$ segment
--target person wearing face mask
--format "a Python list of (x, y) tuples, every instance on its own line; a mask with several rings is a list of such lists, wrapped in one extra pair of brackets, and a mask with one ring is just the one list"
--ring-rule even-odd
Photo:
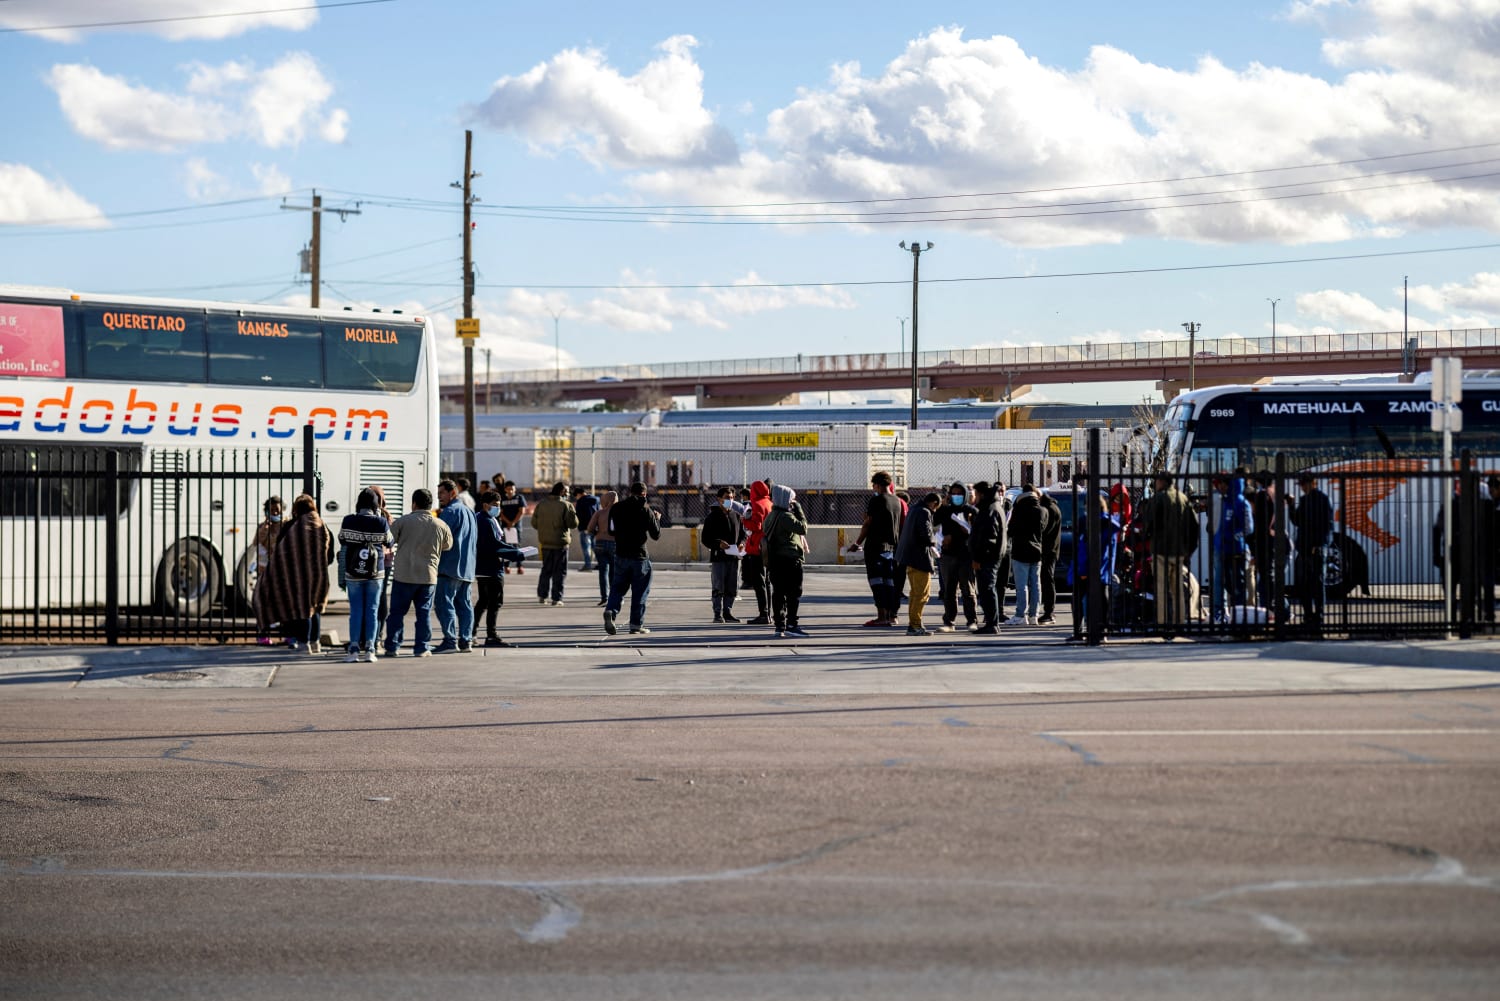
[(943, 620), (938, 632), (954, 632), (958, 608), (958, 596), (961, 590), (966, 624), (969, 629), (977, 628), (974, 589), (974, 572), (969, 550), (969, 539), (978, 510), (969, 500), (969, 490), (965, 483), (955, 482), (950, 487), (946, 498), (934, 518), (935, 526), (942, 534), (940, 557), (940, 593), (944, 608)]
[(281, 497), (272, 495), (263, 503), (264, 518), (257, 528), (254, 539), (255, 555), (255, 577), (257, 586), (252, 590), (252, 605), (257, 621), (257, 644), (270, 646), (273, 642), (271, 635), (275, 623), (270, 620), (259, 584), (266, 579), (283, 519), (284, 504)]
[(496, 628), (497, 617), (504, 600), (504, 569), (508, 563), (520, 564), (524, 557), (520, 549), (504, 541), (499, 519), (501, 499), (499, 493), (492, 490), (481, 493), (479, 500), (480, 507), (476, 520), (476, 576), (478, 592), (478, 601), (474, 609), (474, 621), (477, 625), (483, 621), (486, 633), (485, 648), (515, 646), (499, 637)]
[(740, 514), (735, 511), (734, 490), (726, 486), (717, 491), (717, 502), (708, 513), (702, 526), (701, 545), (709, 551), (714, 623), (736, 623), (742, 621), (732, 614), (732, 607), (738, 592), (739, 554), (746, 535)]

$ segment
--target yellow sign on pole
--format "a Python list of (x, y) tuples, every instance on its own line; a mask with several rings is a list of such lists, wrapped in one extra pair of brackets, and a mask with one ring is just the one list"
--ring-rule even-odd
[(1047, 455), (1052, 456), (1069, 456), (1072, 452), (1072, 441), (1071, 436), (1049, 436), (1047, 440)]
[(463, 339), (477, 339), (480, 335), (480, 318), (456, 318), (455, 323), (457, 337)]

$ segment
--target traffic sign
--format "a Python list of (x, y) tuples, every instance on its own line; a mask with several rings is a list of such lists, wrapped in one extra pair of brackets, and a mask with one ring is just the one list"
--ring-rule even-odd
[(480, 335), (480, 318), (456, 318), (455, 323), (457, 337), (463, 339), (477, 339)]

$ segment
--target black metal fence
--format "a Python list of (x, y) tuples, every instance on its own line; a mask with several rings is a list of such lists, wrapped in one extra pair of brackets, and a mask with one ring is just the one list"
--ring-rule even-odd
[[(1083, 551), (1070, 569), (1077, 638), (1097, 643), (1108, 637), (1175, 637), (1281, 639), (1368, 637), (1394, 638), (1452, 634), (1462, 637), (1495, 630), (1497, 547), (1500, 542), (1500, 511), (1484, 482), (1488, 474), (1464, 454), (1455, 470), (1434, 461), (1389, 459), (1319, 462), (1301, 475), (1290, 472), (1283, 456), (1270, 469), (1210, 472), (1177, 478), (1172, 486), (1188, 498), (1195, 522), (1188, 545), (1165, 542), (1162, 557), (1154, 552), (1163, 521), (1152, 518), (1153, 483), (1149, 474), (1114, 469), (1107, 455), (1092, 463), (1102, 474), (1075, 483), (1070, 493)], [(1451, 531), (1445, 530), (1445, 498), (1450, 502)]]
[(266, 498), (279, 494), (288, 510), (297, 492), (319, 493), (310, 432), (300, 450), (178, 449), (21, 443), (0, 444), (0, 643), (230, 642), (254, 640), (257, 631), (251, 603), (258, 559), (256, 536)]

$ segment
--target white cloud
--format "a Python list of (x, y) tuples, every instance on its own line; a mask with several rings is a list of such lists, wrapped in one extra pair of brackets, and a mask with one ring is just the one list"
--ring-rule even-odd
[[(1500, 229), (1500, 202), (1493, 177), (1431, 184), (1431, 180), (1495, 171), (1486, 151), (1419, 156), (1397, 161), (1286, 171), (1288, 165), (1326, 163), (1485, 143), (1500, 135), (1499, 0), (1308, 0), (1292, 16), (1326, 33), (1333, 70), (1327, 77), (1257, 64), (1235, 68), (1207, 56), (1188, 68), (1155, 65), (1111, 46), (1094, 47), (1080, 68), (1046, 65), (1007, 36), (967, 39), (960, 28), (940, 28), (916, 39), (875, 73), (852, 63), (836, 65), (824, 86), (807, 88), (767, 116), (765, 131), (739, 151), (715, 138), (717, 127), (703, 104), (703, 74), (685, 37), (664, 41), (662, 56), (632, 77), (612, 67), (601, 50), (569, 50), (519, 76), (501, 78), (479, 112), (490, 124), (515, 132), (545, 154), (571, 149), (597, 164), (638, 171), (626, 181), (643, 201), (713, 204), (908, 198), (966, 192), (1016, 191), (1022, 194), (879, 205), (876, 209), (947, 209), (956, 217), (922, 224), (982, 229), (1013, 244), (1043, 246), (1112, 242), (1140, 236), (1219, 242), (1258, 240), (1292, 243), (1394, 235), (1413, 229), (1459, 225)], [(1216, 178), (1202, 176), (1256, 170), (1276, 172)], [(1206, 204), (1167, 208), (1167, 197)], [(1158, 184), (1154, 179), (1193, 178), (1199, 181)]]
[(341, 141), (347, 131), (347, 113), (340, 109), (324, 110), (333, 90), (310, 55), (291, 52), (262, 71), (250, 64), (232, 61), (215, 67), (197, 63), (186, 68), (188, 79), (183, 93), (165, 93), (82, 64), (58, 64), (49, 73), (48, 82), (58, 95), (62, 111), (76, 132), (109, 148), (167, 150), (240, 138), (272, 148), (297, 145), (312, 131), (329, 141)]
[(703, 105), (702, 72), (690, 53), (697, 40), (684, 34), (666, 39), (657, 47), (663, 54), (629, 77), (607, 65), (603, 51), (568, 49), (522, 75), (501, 77), (476, 111), (480, 119), (494, 128), (518, 133), (540, 151), (574, 149), (593, 163), (632, 168), (674, 164), (708, 164), (732, 161), (737, 152), (734, 142)]
[(188, 160), (184, 167), (188, 196), (195, 201), (215, 201), (230, 198), (233, 187), (224, 177), (213, 170), (203, 158), (194, 157)]
[[(1400, 331), (1403, 327), (1403, 312), (1399, 305), (1392, 307), (1381, 307), (1361, 294), (1331, 289), (1299, 294), (1296, 298), (1296, 308), (1300, 314), (1311, 316), (1324, 321), (1336, 331)], [(1428, 329), (1438, 325), (1411, 315), (1407, 320), (1411, 329)]]
[(256, 182), (258, 192), (263, 195), (281, 195), (290, 192), (292, 185), (291, 180), (274, 164), (251, 163), (250, 170)]
[(1477, 310), (1491, 318), (1478, 326), (1495, 325), (1494, 317), (1500, 316), (1500, 273), (1482, 272), (1474, 275), (1467, 283), (1446, 283), (1439, 287), (1424, 285), (1412, 286), (1409, 293), (1411, 300), (1426, 308), (1450, 314), (1457, 309)]
[(83, 228), (101, 228), (110, 225), (102, 210), (75, 192), (64, 183), (46, 178), (32, 168), (23, 164), (0, 162), (0, 225), (36, 225), (56, 221), (60, 224)]
[[(104, 31), (147, 33), (171, 40), (226, 38), (261, 28), (304, 30), (318, 21), (317, 0), (277, 0), (276, 4), (262, 6), (277, 8), (241, 14), (258, 6), (239, 0), (8, 0), (0, 5), (0, 27), (33, 29), (61, 25), (81, 25), (117, 22), (113, 27), (89, 29), (64, 29), (35, 32), (36, 36), (63, 42), (79, 41), (86, 33)], [(241, 16), (214, 16), (233, 13)], [(117, 24), (132, 21), (149, 23)]]

